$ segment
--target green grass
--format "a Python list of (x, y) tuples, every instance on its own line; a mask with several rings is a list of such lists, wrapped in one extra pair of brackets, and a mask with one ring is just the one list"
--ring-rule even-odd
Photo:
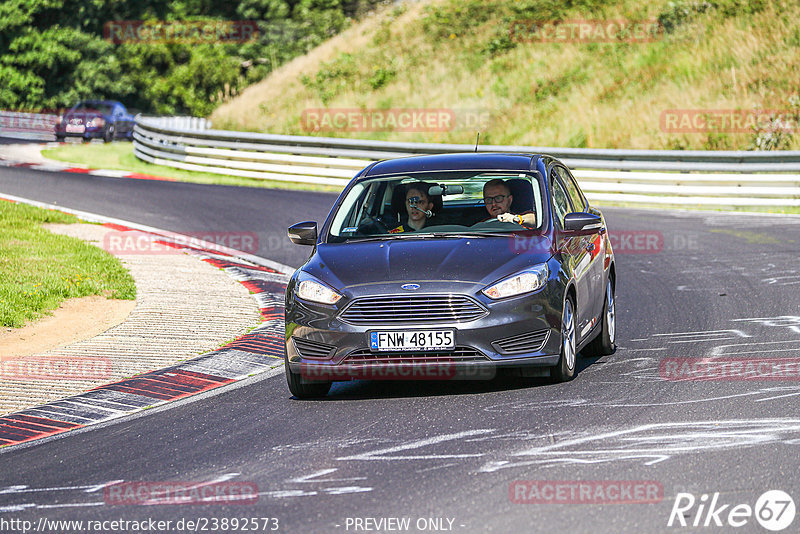
[(65, 299), (95, 295), (103, 295), (110, 298), (131, 300), (135, 299), (136, 291), (134, 280), (118, 259), (99, 248), (76, 238), (54, 234), (41, 227), (42, 223), (76, 223), (77, 219), (71, 215), (21, 204), (0, 201), (0, 324), (6, 327), (22, 327), (26, 322), (35, 320), (59, 306)]
[(180, 181), (205, 184), (257, 187), (276, 189), (288, 189), (330, 192), (341, 192), (341, 187), (257, 179), (190, 171), (163, 166), (150, 164), (135, 157), (132, 143), (124, 142), (117, 142), (106, 144), (91, 143), (83, 144), (68, 143), (42, 151), (43, 156), (51, 159), (98, 169), (123, 170), (143, 174), (176, 179)]

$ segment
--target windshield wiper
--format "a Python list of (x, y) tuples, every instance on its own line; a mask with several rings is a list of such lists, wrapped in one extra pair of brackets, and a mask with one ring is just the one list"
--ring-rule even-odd
[(512, 233), (488, 232), (450, 232), (446, 233), (442, 232), (435, 232), (431, 234), (428, 234), (437, 237), (453, 237), (457, 238), (470, 237), (509, 237)]
[(345, 243), (356, 242), (367, 242), (389, 240), (401, 239), (418, 238), (427, 235), (432, 235), (430, 234), (399, 233), (397, 234), (384, 234), (373, 236), (355, 237), (351, 237), (345, 240)]

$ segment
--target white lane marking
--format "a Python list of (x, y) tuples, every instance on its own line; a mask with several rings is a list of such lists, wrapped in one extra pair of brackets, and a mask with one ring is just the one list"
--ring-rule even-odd
[[(304, 483), (327, 482), (353, 481), (358, 480), (366, 480), (366, 477), (354, 477), (338, 478), (318, 479), (318, 478), (332, 473), (338, 470), (338, 468), (327, 468), (311, 474), (287, 480), (288, 482), (295, 483)], [(312, 479), (316, 479), (318, 480), (310, 480)]]
[(800, 333), (800, 316), (791, 316), (788, 315), (784, 316), (767, 317), (757, 318), (751, 318), (735, 319), (732, 321), (741, 322), (754, 322), (759, 323), (765, 326), (776, 327), (784, 327), (796, 333)]
[(3, 506), (0, 506), (0, 513), (16, 512), (23, 511), (28, 508), (36, 507), (35, 503), (27, 503), (23, 504)]
[(387, 456), (388, 454), (412, 449), (416, 449), (436, 444), (460, 439), (466, 437), (494, 433), (495, 429), (477, 429), (450, 434), (446, 434), (420, 440), (413, 441), (402, 445), (386, 448), (376, 450), (359, 454), (337, 458), (337, 460), (343, 461), (356, 460), (417, 460), (440, 459), (469, 458), (484, 456), (484, 453), (468, 454), (441, 454), (402, 456)]
[(80, 507), (100, 506), (104, 506), (106, 504), (103, 502), (93, 502), (89, 503), (67, 503), (61, 504), (39, 505), (35, 505), (37, 509), (65, 508)]
[(758, 346), (769, 345), (779, 345), (783, 346), (789, 344), (796, 344), (800, 343), (800, 340), (789, 340), (785, 341), (751, 342), (746, 343), (730, 344), (726, 344), (713, 347), (710, 353), (712, 357), (726, 356), (738, 354), (773, 353), (774, 352), (788, 352), (800, 350), (800, 347), (792, 348), (772, 348), (765, 350), (724, 351), (724, 349), (732, 347), (745, 347), (749, 348), (758, 345)]
[(349, 486), (347, 487), (328, 488), (323, 492), (333, 495), (340, 495), (356, 493), (367, 492), (372, 491), (372, 487)]
[(99, 484), (95, 486), (89, 488), (85, 490), (85, 493), (93, 493), (103, 489), (106, 487), (114, 485), (125, 481), (122, 479), (118, 480), (110, 481), (103, 484)]
[(271, 491), (261, 492), (257, 494), (260, 496), (265, 496), (275, 498), (300, 497), (303, 496), (311, 496), (318, 495), (318, 491), (292, 490), (277, 490), (275, 491)]
[(768, 401), (800, 395), (800, 392), (795, 392), (797, 393), (793, 393), (776, 396), (764, 398), (765, 399), (758, 399), (753, 402), (763, 402)]
[[(761, 280), (761, 282), (765, 282), (769, 285), (776, 284), (783, 286), (788, 285), (792, 285), (800, 283), (800, 275), (791, 275), (789, 276), (783, 276), (766, 278)], [(779, 283), (778, 280), (793, 280)]]
[(104, 169), (99, 169), (95, 170), (90, 170), (87, 174), (98, 176), (112, 177), (117, 178), (121, 178), (126, 177), (131, 174), (131, 171), (127, 171)]
[[(647, 460), (644, 465), (651, 465), (668, 459), (676, 455), (719, 449), (734, 448), (786, 441), (789, 437), (800, 432), (800, 419), (767, 419), (763, 420), (733, 420), (662, 423), (643, 425), (621, 430), (579, 437), (551, 445), (540, 446), (512, 454), (514, 458), (533, 456), (533, 460), (488, 462), (480, 468), (480, 472), (492, 472), (504, 468), (540, 464), (598, 463), (634, 459)], [(605, 448), (598, 449), (582, 448), (597, 443)]]
[(735, 339), (737, 336), (741, 338), (750, 338), (753, 337), (737, 329), (725, 329), (723, 330), (711, 330), (705, 331), (683, 332), (660, 333), (654, 334), (653, 337), (667, 337), (674, 338), (667, 341), (669, 343), (691, 343), (707, 341), (719, 341), (729, 339)]
[[(60, 491), (81, 490), (88, 492), (99, 486), (97, 485), (90, 485), (72, 486), (56, 487), (34, 488), (24, 485), (19, 485), (15, 486), (10, 486), (1, 490), (0, 489), (0, 494), (15, 494), (19, 493), (42, 492)], [(120, 481), (113, 481), (115, 482), (110, 482), (100, 485), (100, 487), (106, 487), (104, 486)]]

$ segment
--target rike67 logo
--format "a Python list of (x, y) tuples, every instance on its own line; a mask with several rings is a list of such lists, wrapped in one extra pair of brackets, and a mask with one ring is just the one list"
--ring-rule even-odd
[(667, 527), (729, 527), (738, 528), (749, 524), (753, 518), (765, 529), (775, 532), (784, 530), (792, 524), (796, 513), (795, 504), (791, 496), (780, 490), (770, 490), (762, 494), (756, 501), (754, 506), (744, 503), (734, 505), (721, 501), (719, 491), (711, 495), (703, 494), (697, 499), (694, 494), (681, 492), (677, 494), (667, 523)]

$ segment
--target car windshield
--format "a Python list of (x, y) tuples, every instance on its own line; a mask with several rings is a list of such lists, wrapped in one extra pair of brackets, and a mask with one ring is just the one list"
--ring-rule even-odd
[(109, 104), (101, 102), (80, 102), (74, 109), (74, 111), (89, 112), (97, 112), (101, 113), (105, 115), (110, 115), (112, 110), (113, 106)]
[[(509, 172), (460, 171), (423, 173), (413, 175), (381, 176), (359, 182), (350, 189), (334, 215), (328, 238), (329, 242), (378, 238), (401, 238), (414, 236), (449, 237), (467, 234), (475, 236), (541, 230), (543, 225), (542, 185), (537, 175)], [(499, 214), (510, 214), (500, 217), (509, 221), (497, 220)]]

